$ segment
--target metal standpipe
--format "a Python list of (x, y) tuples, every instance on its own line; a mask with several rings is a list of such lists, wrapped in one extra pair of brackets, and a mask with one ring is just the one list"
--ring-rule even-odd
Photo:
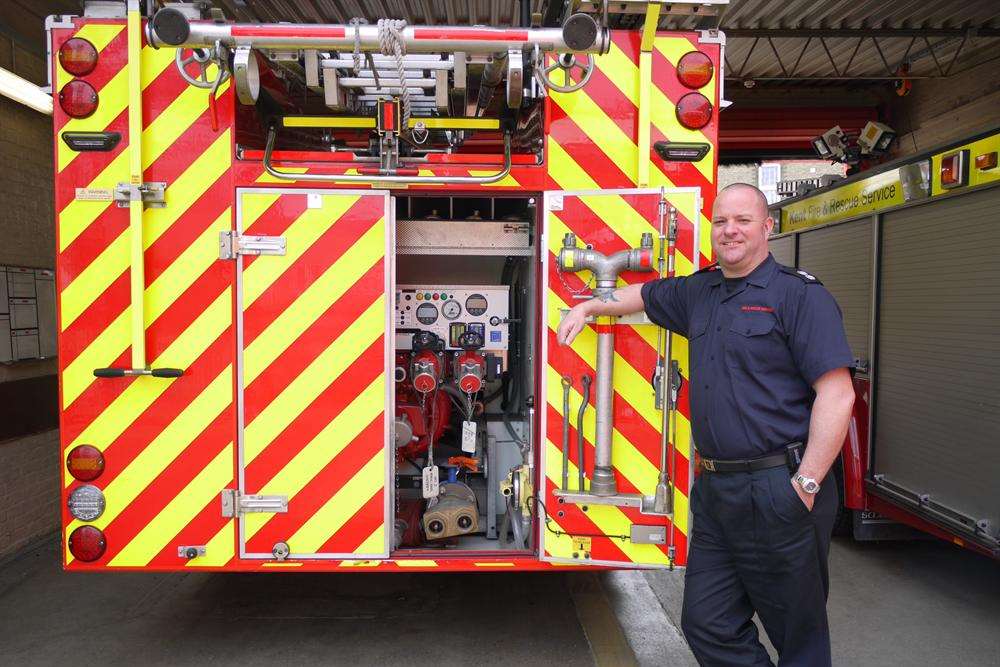
[[(596, 432), (595, 439), (595, 462), (590, 489), (591, 494), (604, 497), (617, 495), (617, 486), (612, 467), (613, 403), (614, 326), (613, 318), (598, 318), (597, 326), (598, 336), (595, 389)], [(621, 251), (607, 256), (593, 250), (576, 247), (576, 236), (569, 232), (564, 238), (563, 245), (558, 258), (559, 269), (566, 272), (591, 271), (595, 279), (594, 298), (608, 298), (616, 288), (618, 275), (623, 271), (652, 272), (652, 234), (643, 233), (640, 247)]]

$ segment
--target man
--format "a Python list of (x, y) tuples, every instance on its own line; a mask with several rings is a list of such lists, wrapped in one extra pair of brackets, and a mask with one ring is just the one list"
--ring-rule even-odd
[(813, 275), (778, 265), (768, 251), (767, 239), (773, 227), (764, 195), (751, 185), (735, 184), (722, 189), (714, 204), (711, 241), (719, 263), (692, 275), (628, 286), (573, 307), (559, 326), (558, 341), (568, 345), (585, 325), (587, 316), (627, 314), (644, 310), (652, 321), (689, 339), (691, 425), (696, 446), (703, 460), (703, 470), (691, 493), (693, 517), (681, 626), (693, 652), (701, 665), (772, 665), (751, 619), (756, 611), (780, 657), (779, 665), (830, 665), (831, 661), (826, 602), (828, 587), (827, 557), (838, 501), (835, 478), (828, 474), (845, 436), (855, 396), (848, 368), (852, 363), (840, 313), (832, 296)]

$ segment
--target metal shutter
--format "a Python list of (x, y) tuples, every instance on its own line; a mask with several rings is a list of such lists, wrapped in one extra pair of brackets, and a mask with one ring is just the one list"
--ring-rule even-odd
[(820, 279), (837, 301), (842, 311), (847, 338), (854, 358), (869, 360), (869, 341), (871, 324), (872, 240), (872, 224), (870, 219), (831, 226), (802, 233), (799, 239), (799, 266)]
[(769, 249), (778, 263), (791, 267), (795, 267), (795, 239), (794, 235), (791, 235), (783, 237), (769, 240)]
[(886, 214), (884, 220), (876, 389), (874, 471), (909, 491), (929, 495), (929, 500), (972, 518), (989, 520), (988, 534), (1000, 535), (1000, 485), (997, 480), (1000, 434), (1000, 238), (997, 234), (1000, 187)]

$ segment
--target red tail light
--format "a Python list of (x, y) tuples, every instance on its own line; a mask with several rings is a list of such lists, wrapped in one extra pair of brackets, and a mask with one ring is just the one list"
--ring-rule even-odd
[(93, 71), (96, 66), (98, 58), (98, 52), (92, 43), (82, 38), (71, 38), (60, 47), (58, 55), (60, 63), (65, 71), (76, 77), (82, 77)]
[(679, 100), (676, 107), (676, 115), (679, 122), (685, 127), (691, 129), (700, 129), (709, 123), (711, 119), (713, 109), (709, 100), (703, 95), (699, 93), (688, 93)]
[(691, 51), (680, 58), (677, 67), (677, 75), (681, 83), (688, 88), (699, 89), (708, 84), (712, 77), (713, 71), (713, 64), (708, 55), (699, 51)]
[(98, 96), (92, 85), (82, 80), (76, 79), (67, 83), (59, 92), (59, 98), (60, 106), (67, 115), (73, 118), (86, 118), (93, 114), (98, 104)]
[(95, 447), (88, 445), (80, 445), (71, 450), (67, 457), (67, 469), (74, 478), (81, 481), (92, 481), (103, 473), (105, 465), (102, 453)]
[(86, 525), (78, 528), (71, 533), (68, 542), (69, 549), (74, 558), (83, 562), (92, 562), (98, 559), (104, 554), (106, 547), (106, 542), (104, 534), (94, 526)]

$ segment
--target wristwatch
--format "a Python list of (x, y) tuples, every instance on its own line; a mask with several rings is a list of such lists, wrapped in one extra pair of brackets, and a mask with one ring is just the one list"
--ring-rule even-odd
[(815, 479), (807, 477), (801, 474), (796, 474), (793, 479), (803, 490), (805, 492), (809, 494), (814, 494), (818, 492), (820, 488), (820, 484)]

